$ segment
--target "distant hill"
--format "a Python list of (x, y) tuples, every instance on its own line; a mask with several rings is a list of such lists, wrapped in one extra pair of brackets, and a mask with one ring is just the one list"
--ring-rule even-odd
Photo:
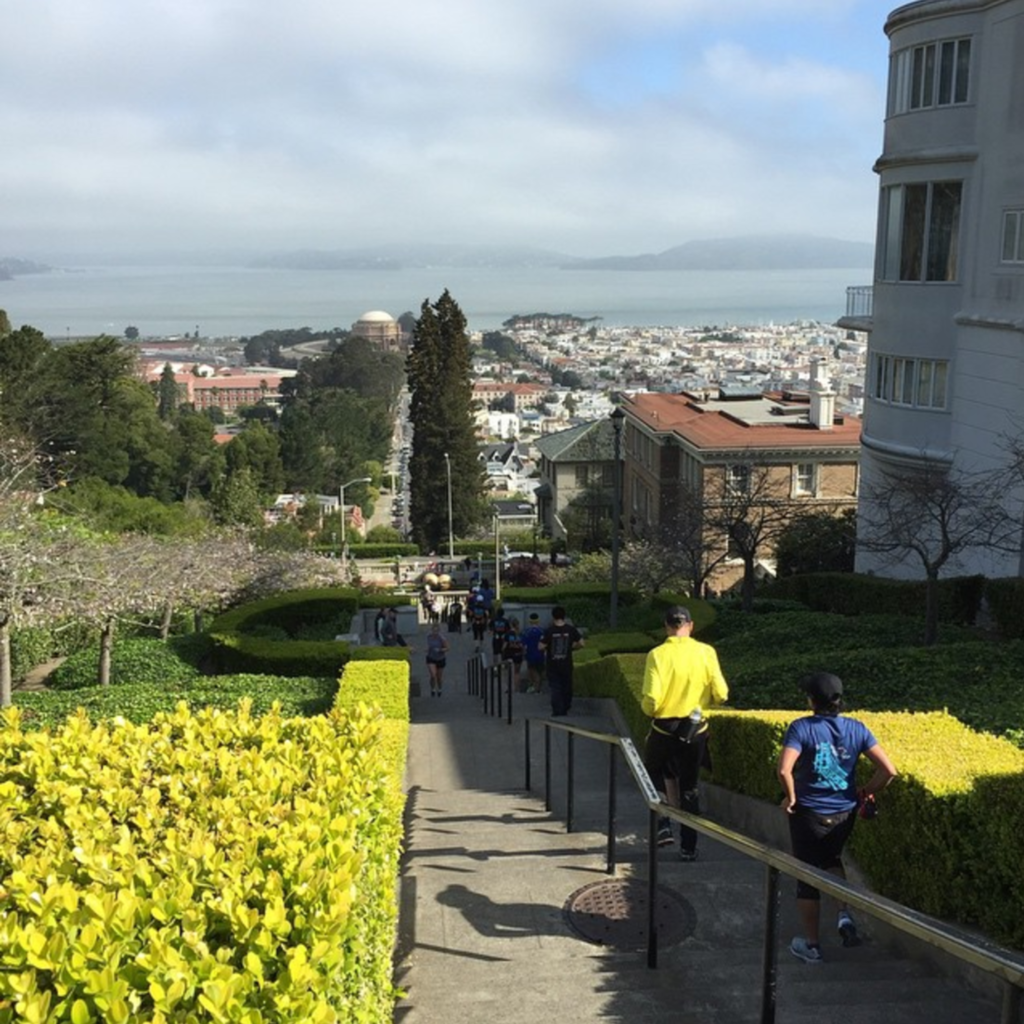
[(526, 247), (433, 244), (429, 245), (408, 244), (331, 250), (299, 250), (271, 255), (252, 262), (251, 266), (263, 268), (306, 269), (328, 270), (341, 269), (391, 270), (430, 267), (453, 267), (502, 269), (548, 267), (556, 268), (572, 260), (571, 256), (538, 248)]
[(49, 272), (53, 269), (46, 265), (23, 259), (0, 257), (0, 280), (10, 280), (18, 275)]
[(873, 244), (810, 236), (751, 236), (734, 238), (695, 240), (659, 253), (634, 256), (616, 256), (593, 259), (574, 260), (563, 265), (566, 269), (583, 270), (669, 270), (757, 270), (780, 269), (835, 269), (872, 267), (874, 248)]
[(873, 245), (837, 239), (795, 235), (695, 240), (656, 254), (581, 258), (540, 248), (508, 246), (417, 244), (359, 247), (333, 250), (303, 249), (269, 255), (250, 262), (250, 266), (266, 268), (329, 270), (398, 270), (410, 268), (443, 267), (501, 269), (552, 268), (578, 270), (734, 270), (867, 268), (873, 264)]

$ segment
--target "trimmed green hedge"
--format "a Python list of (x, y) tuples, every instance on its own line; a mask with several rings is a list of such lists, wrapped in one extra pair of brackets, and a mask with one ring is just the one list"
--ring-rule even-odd
[(989, 611), (992, 616), (1001, 635), (1009, 639), (1019, 639), (1024, 637), (1024, 579), (1016, 577), (1008, 579), (989, 580), (986, 584), (985, 593)]
[[(336, 676), (350, 655), (348, 643), (331, 640), (304, 640), (284, 639), (281, 634), (292, 637), (309, 630), (313, 624), (327, 624), (337, 633), (348, 633), (352, 617), (360, 607), (359, 592), (345, 587), (292, 591), (236, 607), (221, 615), (211, 624), (210, 635), (214, 643), (214, 657), (220, 672), (268, 672), (281, 675)], [(260, 632), (269, 632), (270, 636), (259, 636)]]
[(23, 711), (23, 723), (26, 728), (56, 727), (82, 707), (92, 721), (120, 717), (137, 724), (148, 722), (159, 712), (171, 713), (181, 701), (196, 710), (205, 706), (232, 710), (244, 697), (251, 700), (253, 714), (267, 714), (276, 701), (285, 717), (308, 717), (324, 713), (330, 709), (338, 688), (336, 677), (289, 677), (252, 674), (237, 674), (213, 677), (196, 677), (188, 683), (125, 683), (115, 687), (92, 686), (68, 691), (15, 691), (13, 704)]
[(337, 706), (347, 708), (362, 702), (374, 704), (379, 707), (387, 718), (409, 722), (409, 665), (397, 661), (366, 660), (348, 662), (341, 678), (336, 699)]
[[(777, 579), (764, 588), (764, 595), (771, 598), (785, 598), (798, 600), (813, 610), (852, 615), (871, 613), (899, 616), (924, 616), (926, 582), (897, 580), (849, 573), (812, 573)], [(971, 576), (939, 580), (939, 617), (941, 621), (968, 624), (975, 622), (986, 584), (983, 576)]]
[(264, 599), (237, 606), (219, 615), (210, 625), (209, 632), (214, 635), (232, 632), (244, 632), (255, 626), (271, 625), (283, 628), (290, 634), (312, 622), (332, 622), (338, 625), (337, 633), (348, 632), (349, 622), (362, 605), (359, 591), (349, 588), (320, 588), (284, 592)]
[[(110, 685), (122, 685), (127, 683), (184, 684), (198, 676), (197, 667), (182, 658), (173, 644), (157, 639), (129, 638), (114, 641), (111, 652)], [(97, 685), (100, 656), (100, 645), (93, 645), (70, 656), (49, 675), (47, 685), (55, 690), (74, 690)]]

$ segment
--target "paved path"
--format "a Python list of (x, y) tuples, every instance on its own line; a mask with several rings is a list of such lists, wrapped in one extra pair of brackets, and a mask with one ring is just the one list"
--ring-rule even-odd
[[(468, 634), (454, 637), (443, 697), (428, 695), (422, 627), (413, 662), (412, 724), (407, 775), (407, 844), (401, 880), (401, 927), (396, 962), (397, 982), (407, 993), (394, 1015), (401, 1024), (525, 1024), (549, 1020), (564, 1024), (600, 1020), (647, 1024), (735, 1024), (759, 1019), (764, 870), (733, 850), (703, 839), (697, 863), (681, 864), (672, 847), (659, 852), (659, 884), (666, 893), (670, 927), (655, 971), (647, 968), (641, 921), (634, 942), (611, 948), (585, 941), (571, 925), (591, 894), (646, 875), (646, 810), (624, 766), (619, 769), (617, 838), (621, 859), (614, 878), (606, 874), (607, 747), (592, 741), (575, 741), (576, 832), (565, 829), (566, 733), (551, 729), (553, 811), (545, 810), (543, 719), (550, 711), (546, 695), (516, 696), (515, 723), (483, 715), (481, 700), (468, 695), (463, 666), (474, 649)], [(826, 965), (806, 966), (780, 951), (778, 1021), (848, 1024), (958, 1024), (999, 1020), (998, 1008), (911, 961), (897, 957), (869, 936), (862, 948), (847, 950), (826, 938)], [(606, 702), (576, 702), (567, 722), (603, 731), (614, 731)], [(525, 789), (524, 716), (536, 716), (531, 747), (532, 790)], [(789, 883), (781, 905), (784, 942), (793, 934), (793, 902)]]

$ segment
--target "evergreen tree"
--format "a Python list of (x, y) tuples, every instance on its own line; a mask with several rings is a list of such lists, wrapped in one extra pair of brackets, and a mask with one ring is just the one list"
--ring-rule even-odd
[(415, 541), (428, 550), (443, 550), (448, 534), (448, 486), (446, 454), (450, 460), (453, 534), (463, 537), (486, 516), (483, 495), (483, 469), (479, 461), (473, 408), (470, 347), (463, 313), (446, 289), (437, 303), (424, 302), (413, 333), (413, 342), (407, 361), (407, 371), (413, 439), (410, 463), (410, 514)]
[(158, 387), (158, 414), (160, 419), (166, 422), (174, 418), (178, 403), (178, 388), (174, 371), (170, 363), (166, 363), (162, 371)]

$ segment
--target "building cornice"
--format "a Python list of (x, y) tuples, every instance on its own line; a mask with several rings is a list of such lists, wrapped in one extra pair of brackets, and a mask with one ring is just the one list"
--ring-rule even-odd
[(899, 167), (974, 162), (979, 158), (979, 150), (975, 147), (954, 146), (912, 150), (905, 152), (885, 153), (877, 159), (874, 165), (874, 171), (879, 174)]
[(884, 26), (885, 34), (890, 37), (894, 31), (916, 22), (955, 15), (977, 13), (1005, 2), (1005, 0), (916, 0), (916, 2), (906, 4), (891, 12)]
[(965, 326), (996, 330), (1013, 331), (1024, 333), (1024, 319), (1009, 319), (974, 313), (960, 312), (953, 319), (958, 326)]
[(919, 467), (923, 464), (941, 463), (951, 465), (953, 461), (953, 454), (950, 450), (914, 447), (874, 437), (865, 432), (861, 438), (862, 446), (876, 454), (885, 461), (909, 467)]

